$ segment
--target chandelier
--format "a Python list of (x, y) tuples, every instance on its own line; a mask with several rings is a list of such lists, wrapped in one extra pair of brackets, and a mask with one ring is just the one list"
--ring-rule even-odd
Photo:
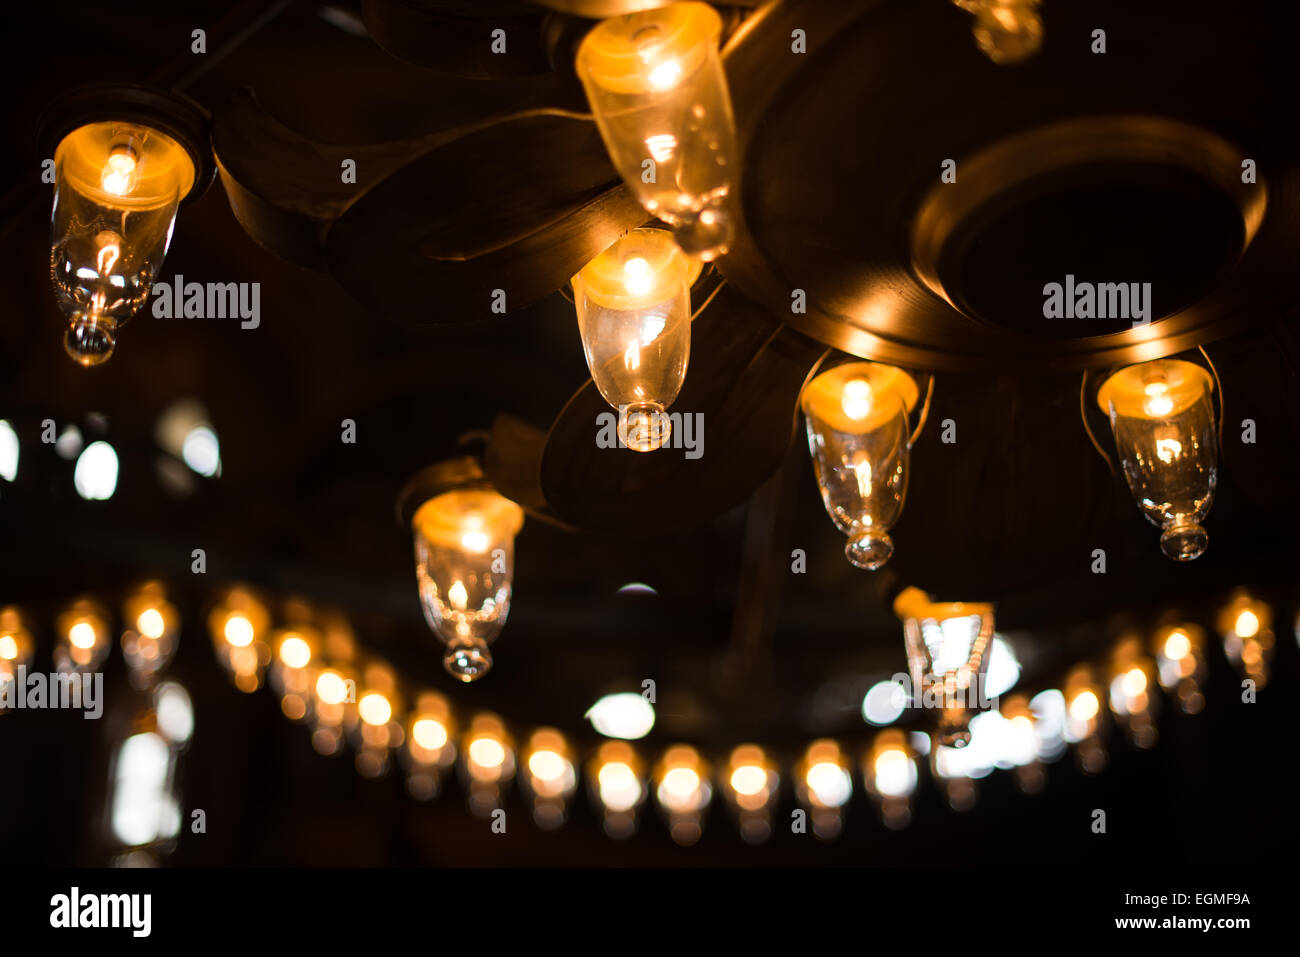
[[(1133, 500), (1167, 559), (1182, 564), (1206, 555), (1225, 452), (1225, 394), (1210, 349), (1251, 324), (1251, 312), (1293, 304), (1274, 277), (1300, 253), (1295, 159), (1267, 133), (1280, 95), (1269, 91), (1239, 122), (1209, 93), (1191, 107), (1173, 48), (1136, 69), (1052, 0), (714, 4), (690, 0), (537, 0), (504, 22), (431, 4), (367, 0), (361, 26), (385, 52), (433, 71), (522, 90), (515, 103), (501, 91), (479, 117), (380, 143), (323, 143), (283, 123), (251, 92), (204, 104), (182, 90), (113, 82), (78, 87), (51, 99), (38, 135), (51, 186), (50, 273), (64, 351), (90, 378), (136, 337), (163, 336), (176, 315), (260, 322), (244, 290), (168, 276), (165, 259), (189, 207), (218, 179), (239, 226), (270, 255), (330, 277), (367, 309), (412, 323), (447, 324), (514, 316), (557, 294), (570, 304), (589, 378), (541, 431), (501, 415), (475, 450), (398, 477), (397, 521), (414, 554), (412, 587), (448, 676), (468, 685), (491, 672), (516, 601), (516, 541), (533, 522), (579, 533), (645, 535), (722, 516), (780, 475), (797, 434), (806, 436), (811, 476), (846, 556), (900, 620), (899, 669), (931, 715), (924, 740), (887, 728), (855, 751), (821, 738), (783, 763), (752, 741), (715, 755), (683, 742), (650, 756), (615, 738), (586, 753), (558, 726), (518, 731), (487, 712), (466, 721), (440, 692), (411, 682), (381, 659), (336, 640), (313, 614), (277, 619), (254, 587), (231, 587), (206, 619), (217, 658), (241, 692), (273, 685), (287, 718), (312, 725), (312, 745), (327, 755), (354, 748), (359, 772), (374, 777), (401, 762), (412, 795), (432, 798), (457, 773), (473, 812), (489, 814), (517, 779), (540, 827), (557, 827), (584, 786), (612, 837), (630, 835), (649, 800), (680, 844), (698, 840), (704, 808), (722, 795), (746, 839), (763, 839), (783, 780), (822, 838), (837, 835), (856, 779), (892, 825), (906, 823), (925, 758), (955, 807), (964, 803), (962, 759), (985, 715), (997, 714), (1025, 760), (1002, 759), (1028, 782), (1053, 747), (1072, 745), (1087, 772), (1105, 764), (1100, 731), (1113, 720), (1139, 748), (1152, 746), (1158, 697), (1191, 714), (1204, 705), (1206, 626), (1180, 619), (1111, 643), (1105, 656), (1077, 663), (1046, 699), (1021, 696), (990, 712), (985, 691), (1000, 595), (924, 580), (925, 556), (905, 538), (910, 484), (944, 470), (936, 454), (1011, 428), (1018, 408), (979, 428), (943, 405), (946, 384), (964, 376), (995, 384), (1069, 375), (1070, 390), (1053, 392), (1110, 473), (1109, 502)], [(156, 582), (130, 597), (122, 649), (141, 687), (151, 687), (175, 648), (177, 611)], [(1231, 664), (1258, 685), (1267, 677), (1272, 613), (1244, 592), (1216, 624)], [(94, 669), (108, 651), (107, 611), (87, 597), (57, 619), (59, 669)], [(31, 639), (16, 608), (0, 619), (0, 678), (30, 657)], [(1074, 45), (1087, 62), (1131, 71), (1098, 92), (1054, 51)], [(971, 86), (958, 110), (946, 79), (923, 75), (906, 51), (921, 48)], [(1044, 539), (1083, 509), (1064, 501), (1035, 520)], [(1141, 18), (1110, 2), (1111, 32), (1146, 37)], [(873, 41), (878, 6), (897, 14), (889, 48)], [(887, 123), (904, 116), (925, 129), (907, 146)], [(868, 116), (880, 124), (866, 135), (841, 131)], [(1024, 95), (1025, 88), (1053, 89), (1059, 103)], [(1105, 554), (1076, 556), (1104, 574)]]

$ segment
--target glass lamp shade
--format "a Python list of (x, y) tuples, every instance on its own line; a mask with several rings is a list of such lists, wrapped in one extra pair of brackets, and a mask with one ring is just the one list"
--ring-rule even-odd
[(970, 740), (969, 721), (990, 703), (985, 694), (985, 681), (994, 632), (994, 612), (992, 604), (963, 602), (935, 602), (919, 589), (909, 586), (895, 598), (894, 610), (904, 625), (904, 633), (914, 704), (938, 711), (937, 740), (946, 747), (964, 747)]
[(189, 153), (170, 136), (140, 124), (106, 121), (82, 125), (63, 138), (55, 151), (56, 189), (51, 221), (51, 274), (59, 307), (69, 321), (63, 344), (71, 358), (86, 367), (106, 361), (114, 349), (118, 328), (143, 305), (160, 270), (170, 242), (179, 202), (194, 185), (196, 171)]
[(734, 232), (725, 204), (730, 187), (730, 167), (734, 154), (734, 123), (729, 93), (718, 50), (722, 24), (719, 14), (705, 2), (683, 2), (602, 21), (584, 38), (576, 57), (576, 68), (609, 155), (630, 190), (648, 211), (671, 224), (683, 249), (708, 261), (725, 252)]
[(815, 377), (803, 390), (800, 404), (806, 418), (809, 447), (817, 480), (827, 512), (839, 530), (849, 536), (845, 555), (854, 566), (874, 570), (883, 566), (892, 554), (893, 545), (888, 532), (900, 516), (906, 495), (910, 446), (908, 415), (919, 397), (916, 382), (902, 369), (877, 363), (856, 362), (839, 365)]
[(572, 280), (577, 319), (588, 367), (600, 393), (610, 405), (619, 410), (618, 431), (623, 445), (642, 452), (661, 448), (670, 438), (671, 426), (665, 410), (676, 398), (684, 381), (690, 352), (690, 286), (701, 264), (683, 253), (664, 229), (644, 228), (633, 230), (589, 262)]
[(446, 647), (443, 663), (449, 673), (465, 683), (483, 677), (493, 664), (488, 648), (506, 622), (512, 592), (514, 539), (524, 523), (522, 508), (489, 488), (465, 488), (445, 492), (421, 504), (413, 519), (417, 579), (421, 602), (427, 622)]
[(1108, 416), (1127, 483), (1141, 510), (1152, 523), (1162, 528), (1161, 546), (1165, 556), (1178, 561), (1189, 561), (1203, 554), (1209, 537), (1200, 524), (1209, 512), (1217, 482), (1218, 445), (1210, 375), (1198, 365), (1183, 360), (1158, 360), (1127, 367), (1110, 376), (1100, 387), (1097, 402)]

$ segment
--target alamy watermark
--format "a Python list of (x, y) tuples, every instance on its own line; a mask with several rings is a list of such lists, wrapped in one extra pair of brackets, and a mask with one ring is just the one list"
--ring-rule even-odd
[[(649, 430), (660, 432), (665, 428), (669, 430), (667, 438), (660, 447), (684, 450), (686, 460), (700, 459), (704, 453), (704, 413), (675, 412), (651, 412), (644, 415), (657, 417), (657, 423), (648, 425)], [(629, 406), (619, 406), (619, 412), (607, 411), (599, 413), (596, 417), (597, 432), (596, 443), (598, 448), (629, 448), (618, 425), (629, 417)]]
[(1049, 319), (1130, 319), (1135, 327), (1149, 324), (1152, 314), (1151, 283), (1106, 283), (1076, 282), (1073, 274), (1067, 274), (1064, 283), (1048, 282), (1043, 288), (1044, 301), (1043, 316)]
[(0, 676), (0, 711), (18, 710), (73, 709), (83, 710), (85, 720), (99, 719), (103, 713), (103, 672), (45, 674), (38, 672), (29, 674), (25, 666), (19, 666), (12, 676)]
[(155, 318), (239, 318), (241, 329), (256, 329), (260, 324), (260, 282), (203, 283), (185, 281), (179, 272), (170, 283), (154, 283), (152, 311)]

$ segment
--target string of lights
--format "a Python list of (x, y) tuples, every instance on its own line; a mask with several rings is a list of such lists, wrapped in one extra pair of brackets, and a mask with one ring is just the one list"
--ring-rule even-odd
[[(604, 741), (588, 748), (555, 726), (513, 732), (500, 715), (460, 708), (441, 692), (415, 685), (358, 642), (346, 617), (291, 598), (271, 605), (252, 588), (238, 584), (217, 593), (204, 621), (219, 663), (242, 693), (272, 690), (285, 717), (310, 728), (312, 748), (329, 757), (352, 751), (357, 772), (368, 779), (399, 773), (411, 798), (432, 801), (457, 778), (471, 814), (488, 820), (501, 811), (510, 788), (516, 784), (539, 829), (561, 828), (583, 783), (609, 837), (622, 840), (636, 832), (651, 800), (676, 844), (698, 842), (712, 802), (720, 795), (744, 841), (759, 844), (771, 837), (783, 793), (795, 797), (795, 813), (817, 837), (830, 841), (840, 833), (857, 781), (891, 830), (910, 824), (915, 796), (927, 772), (954, 811), (969, 811), (977, 799), (976, 781), (999, 769), (1011, 772), (1024, 793), (1039, 793), (1047, 783), (1046, 766), (1073, 750), (1079, 769), (1091, 775), (1105, 768), (1107, 735), (1112, 723), (1138, 748), (1151, 748), (1157, 741), (1155, 718), (1163, 705), (1194, 715), (1204, 709), (1210, 645), (1206, 629), (1190, 621), (1164, 621), (1147, 636), (1121, 637), (1104, 661), (1084, 661), (1069, 669), (1059, 687), (1000, 695), (968, 720), (968, 734), (945, 738), (940, 714), (934, 732), (888, 727), (903, 716), (910, 690), (898, 682), (872, 688), (863, 704), (864, 718), (879, 729), (857, 745), (826, 738), (815, 740), (789, 761), (757, 743), (740, 743), (712, 761), (694, 745), (674, 742), (652, 754), (632, 743), (650, 733), (656, 721), (651, 697), (635, 693), (611, 694), (596, 702), (585, 716)], [(119, 749), (114, 818), (116, 835), (126, 847), (150, 845), (177, 832), (179, 810), (168, 792), (178, 754), (193, 733), (194, 716), (185, 689), (163, 677), (178, 645), (182, 617), (162, 584), (151, 581), (129, 592), (121, 603), (120, 648), (135, 688), (150, 693), (151, 717)], [(1237, 589), (1223, 605), (1214, 624), (1226, 661), (1241, 674), (1244, 701), (1266, 684), (1275, 640), (1271, 607), (1245, 589)], [(80, 596), (56, 615), (52, 659), (59, 674), (87, 674), (103, 668), (114, 645), (111, 613), (104, 603)], [(17, 607), (0, 608), (0, 714), (15, 710), (36, 651), (30, 622)], [(150, 809), (144, 825), (132, 808), (143, 796)], [(148, 769), (148, 788), (130, 779), (132, 769)]]

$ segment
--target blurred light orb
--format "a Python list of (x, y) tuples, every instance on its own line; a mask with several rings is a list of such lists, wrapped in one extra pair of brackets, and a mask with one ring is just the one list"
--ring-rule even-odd
[(595, 730), (606, 737), (633, 740), (641, 738), (648, 734), (654, 726), (655, 717), (653, 705), (640, 694), (629, 692), (607, 695), (599, 699), (587, 712), (585, 716), (590, 721)]
[(907, 705), (907, 691), (901, 683), (891, 680), (875, 683), (864, 696), (862, 704), (862, 713), (865, 721), (876, 726), (886, 726), (898, 720), (903, 714)]
[(84, 499), (94, 501), (102, 501), (111, 498), (116, 488), (119, 470), (118, 456), (112, 446), (103, 440), (92, 443), (83, 450), (77, 460), (74, 470), (74, 486), (78, 494)]

